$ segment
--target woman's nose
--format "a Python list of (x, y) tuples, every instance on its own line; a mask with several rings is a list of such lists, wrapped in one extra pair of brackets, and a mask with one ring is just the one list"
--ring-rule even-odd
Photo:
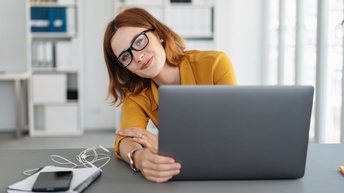
[(144, 52), (142, 51), (133, 51), (133, 59), (136, 63), (140, 63), (143, 59), (144, 55)]

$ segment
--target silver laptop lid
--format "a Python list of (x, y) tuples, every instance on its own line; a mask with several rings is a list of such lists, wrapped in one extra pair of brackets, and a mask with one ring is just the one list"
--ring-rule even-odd
[(193, 85), (195, 86), (160, 86), (159, 91), (159, 153), (173, 157), (182, 164), (181, 173), (171, 180), (209, 180), (232, 179), (286, 179), (303, 177), (304, 174), (309, 134), (309, 130), (314, 88), (310, 86), (209, 86)]

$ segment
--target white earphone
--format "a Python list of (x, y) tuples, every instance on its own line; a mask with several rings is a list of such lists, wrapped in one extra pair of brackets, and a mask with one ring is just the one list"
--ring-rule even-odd
[[(102, 160), (106, 160), (105, 163), (100, 166), (97, 168), (101, 168), (104, 166), (109, 162), (111, 158), (111, 154), (106, 154), (111, 152), (110, 151), (101, 145), (97, 145), (99, 146), (94, 146), (90, 148), (88, 148), (84, 150), (77, 155), (76, 154), (76, 158), (80, 164), (77, 164), (61, 156), (57, 155), (51, 155), (51, 160), (55, 162), (56, 163), (63, 165), (72, 165), (71, 169), (72, 168), (75, 168), (84, 166), (85, 167), (98, 167), (93, 164), (95, 163)], [(31, 175), (42, 169), (43, 167), (39, 168), (37, 168), (24, 171), (23, 174), (26, 175)], [(99, 147), (101, 149), (106, 152), (108, 153), (99, 153), (96, 151)], [(90, 160), (86, 159), (91, 157), (94, 159)], [(59, 161), (56, 159), (60, 159), (64, 161)]]
[(105, 148), (101, 145), (98, 145), (98, 147), (109, 153), (109, 150)]
[[(59, 164), (66, 165), (70, 165), (74, 166), (71, 168), (82, 167), (80, 166), (89, 167), (97, 167), (93, 164), (102, 160), (106, 160), (105, 163), (98, 167), (101, 168), (107, 164), (110, 160), (111, 158), (111, 154), (106, 154), (109, 153), (110, 153), (110, 151), (101, 145), (96, 146), (94, 145), (93, 147), (85, 149), (77, 155), (76, 154), (76, 158), (80, 164), (77, 164), (61, 156), (57, 155), (51, 155), (51, 159), (55, 162)], [(99, 148), (108, 153), (98, 153), (97, 150)], [(56, 160), (56, 158), (64, 160), (64, 162)], [(94, 159), (89, 159), (88, 161), (88, 158), (92, 158)]]

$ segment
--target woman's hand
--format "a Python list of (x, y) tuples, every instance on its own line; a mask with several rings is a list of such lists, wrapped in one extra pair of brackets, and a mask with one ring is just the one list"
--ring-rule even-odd
[[(131, 127), (115, 132), (119, 135), (126, 137), (131, 138), (131, 140), (123, 140), (120, 144), (120, 146), (128, 144), (128, 143), (135, 142), (143, 146), (146, 149), (137, 151), (133, 154), (136, 168), (138, 168), (147, 180), (159, 183), (166, 182), (174, 176), (180, 173), (181, 164), (175, 161), (173, 158), (164, 156), (158, 154), (158, 138), (153, 134), (147, 130), (136, 127)], [(128, 149), (131, 149), (133, 145), (129, 145), (132, 146)]]
[(131, 137), (132, 138), (134, 142), (136, 142), (140, 144), (144, 147), (147, 148), (152, 147), (158, 149), (158, 140), (157, 136), (156, 136), (147, 130), (136, 127), (132, 127), (124, 129), (116, 132), (116, 134), (127, 137)]
[(181, 165), (172, 158), (164, 156), (162, 156), (158, 154), (158, 150), (156, 148), (150, 147), (151, 148), (147, 148), (142, 151), (137, 151), (134, 155), (134, 159), (136, 160), (136, 164), (137, 168), (141, 170), (141, 172), (145, 177), (147, 180), (159, 183), (165, 182), (169, 180), (175, 175), (179, 174), (180, 172)]

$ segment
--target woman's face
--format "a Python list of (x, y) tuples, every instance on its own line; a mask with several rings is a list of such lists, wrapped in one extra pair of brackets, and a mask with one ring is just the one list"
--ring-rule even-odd
[[(157, 76), (163, 67), (166, 61), (166, 54), (164, 49), (162, 45), (162, 41), (154, 31), (148, 31), (145, 33), (148, 38), (149, 43), (140, 51), (129, 49), (132, 54), (132, 61), (126, 68), (137, 75), (144, 78), (148, 78), (152, 79)], [(148, 29), (136, 27), (120, 27), (117, 31), (111, 40), (111, 46), (114, 53), (122, 62), (125, 67), (125, 64), (129, 62), (131, 57), (130, 53), (124, 53), (128, 48), (132, 48), (137, 49), (146, 44), (147, 38), (143, 35), (141, 33)], [(140, 36), (137, 35), (141, 34)]]

